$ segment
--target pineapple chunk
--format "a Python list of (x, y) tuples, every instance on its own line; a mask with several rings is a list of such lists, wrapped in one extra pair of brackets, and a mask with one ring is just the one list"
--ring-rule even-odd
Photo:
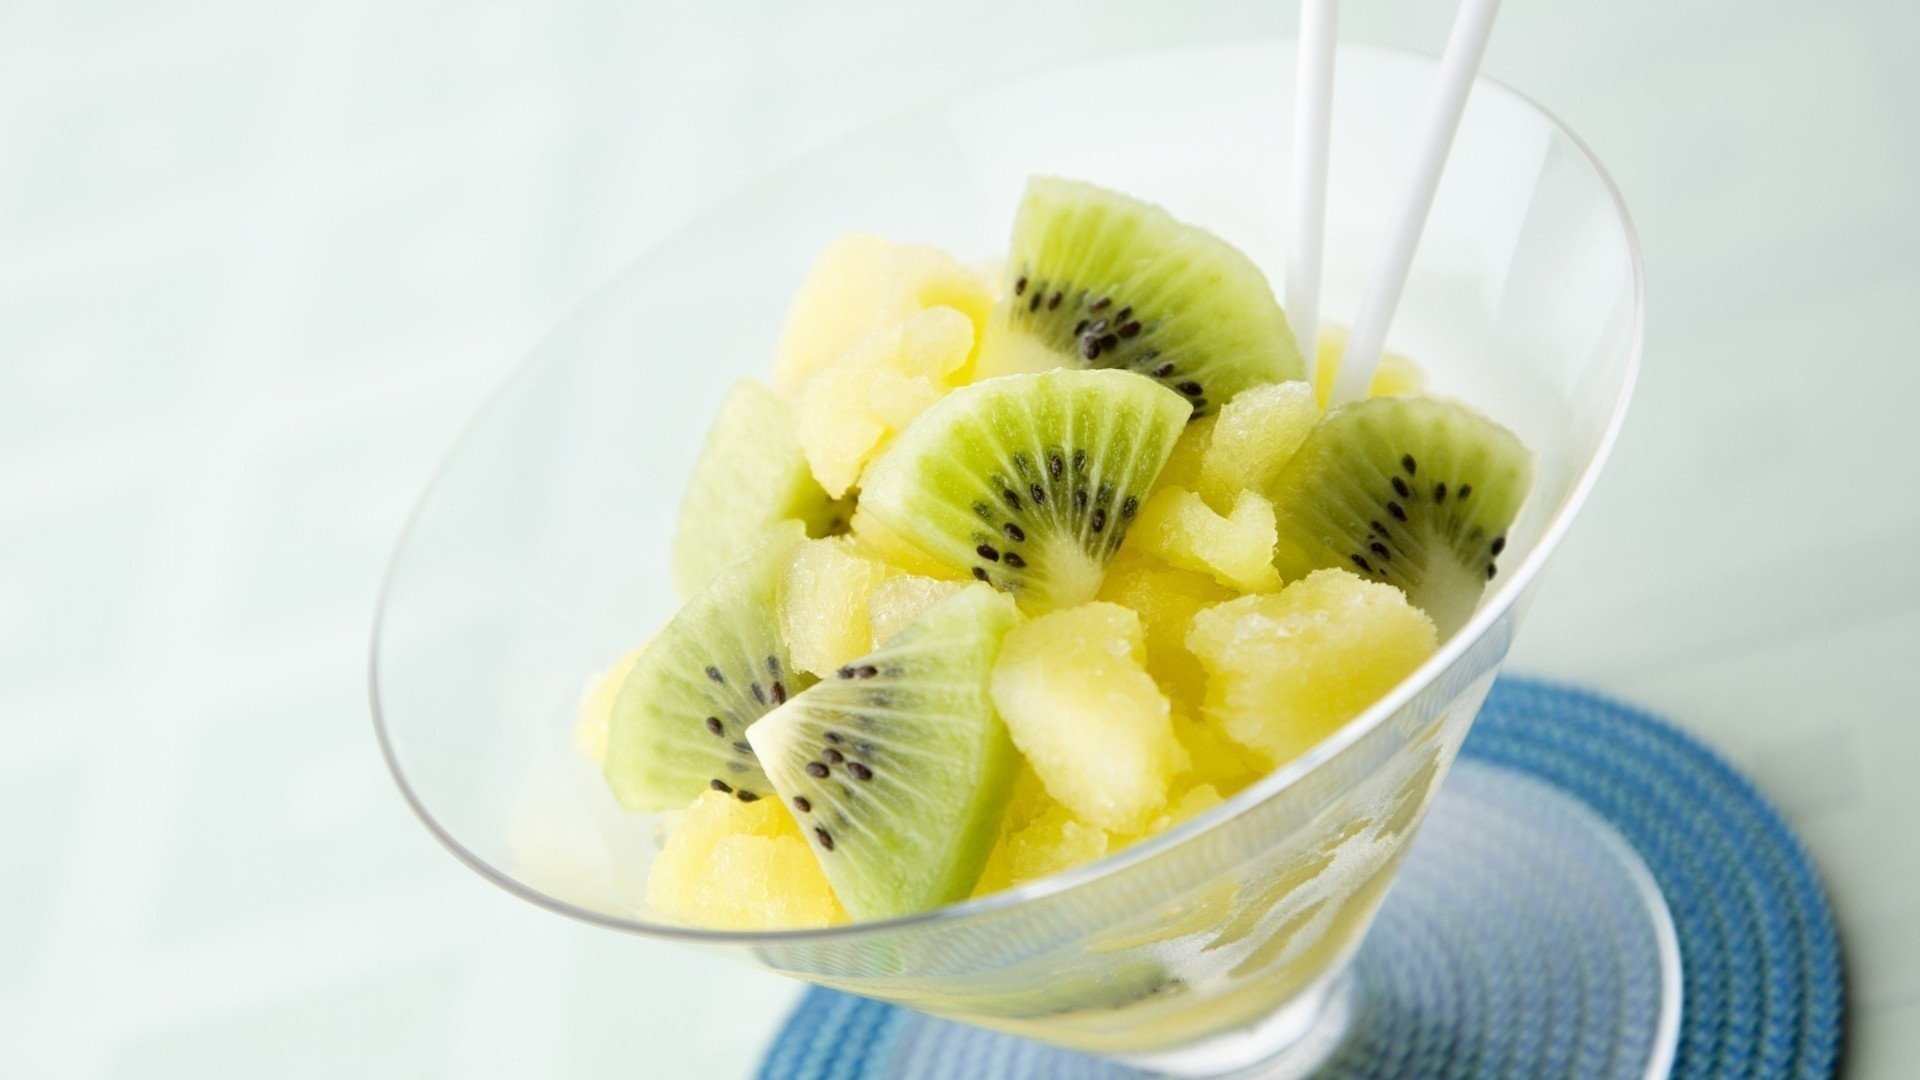
[(1437, 646), (1436, 627), (1395, 588), (1335, 568), (1314, 572), (1274, 595), (1242, 597), (1195, 615), (1187, 643), (1209, 672), (1205, 714), (1229, 736), (1276, 766), (1299, 755), (1369, 706), (1432, 655)]
[(1158, 684), (1172, 697), (1193, 702), (1196, 708), (1204, 693), (1205, 671), (1185, 645), (1192, 616), (1202, 609), (1232, 599), (1235, 593), (1204, 574), (1175, 568), (1160, 560), (1131, 549), (1122, 549), (1110, 563), (1097, 598), (1125, 605), (1138, 613), (1144, 625), (1148, 669)]
[(1313, 387), (1303, 381), (1255, 386), (1241, 392), (1220, 409), (1202, 459), (1198, 493), (1214, 508), (1231, 507), (1242, 491), (1266, 492), (1272, 481), (1318, 422), (1320, 409)]
[(1060, 805), (1048, 810), (1013, 838), (1009, 858), (1011, 872), (1010, 885), (1041, 877), (1100, 858), (1109, 851), (1109, 839), (1103, 831), (1078, 821)]
[(876, 647), (883, 644), (915, 621), (931, 607), (967, 587), (965, 583), (916, 575), (901, 574), (883, 579), (873, 589), (867, 600), (867, 615), (873, 641)]
[(1224, 798), (1236, 794), (1264, 775), (1268, 770), (1258, 755), (1245, 749), (1228, 737), (1217, 725), (1202, 717), (1186, 716), (1182, 709), (1174, 714), (1173, 725), (1175, 733), (1188, 755), (1190, 767), (1177, 778), (1177, 783), (1210, 786)]
[(950, 388), (948, 378), (966, 364), (973, 343), (974, 325), (960, 310), (942, 306), (918, 311), (900, 322), (878, 326), (851, 344), (835, 363), (817, 372), (798, 387), (794, 401), (795, 434), (815, 478), (833, 499), (843, 497), (857, 482), (866, 465), (884, 449), (889, 440)]
[(937, 400), (937, 391), (924, 380), (910, 380), (891, 372), (832, 367), (809, 380), (794, 405), (796, 436), (814, 479), (834, 498), (840, 498), (856, 481), (865, 463), (889, 437), (890, 429), (868, 397), (874, 391), (894, 399), (890, 408), (898, 411), (900, 400), (911, 396)]
[(1213, 785), (1197, 784), (1182, 788), (1160, 813), (1147, 822), (1143, 828), (1133, 833), (1115, 835), (1110, 839), (1115, 850), (1163, 832), (1220, 804), (1225, 800)]
[(1243, 592), (1270, 592), (1280, 587), (1280, 579), (1272, 561), (1278, 531), (1273, 507), (1260, 495), (1243, 491), (1238, 495), (1230, 515), (1222, 517), (1197, 495), (1181, 487), (1163, 487), (1149, 498), (1129, 532), (1127, 543), (1176, 567), (1209, 574), (1221, 584)]
[(1059, 804), (1047, 794), (1045, 787), (1035, 770), (1022, 758), (1010, 788), (1002, 820), (1001, 835), (1006, 836), (1031, 823), (1047, 810)]
[(1150, 825), (1150, 830), (1156, 833), (1191, 819), (1224, 803), (1224, 796), (1211, 784), (1199, 784), (1187, 788), (1173, 800), (1164, 814)]
[(1047, 344), (1035, 336), (1022, 332), (990, 333), (982, 340), (971, 374), (970, 382), (1006, 375), (1040, 372), (1064, 366), (1072, 361), (1073, 357)]
[(1044, 787), (1030, 765), (1021, 759), (1002, 814), (995, 846), (977, 881), (972, 896), (977, 897), (1002, 890), (1010, 885), (1010, 869), (1008, 863), (1012, 838), (1033, 821), (1048, 807), (1059, 805), (1046, 795)]
[(1110, 852), (1159, 833), (1220, 804), (1224, 799), (1215, 787), (1204, 783), (1184, 785), (1177, 796), (1139, 828), (1128, 832), (1108, 832), (1078, 819), (1069, 808), (1050, 797), (1032, 767), (1024, 767), (1015, 782), (997, 844), (972, 895), (982, 896), (1098, 859)]
[(792, 392), (817, 373), (837, 364), (855, 343), (876, 330), (902, 325), (923, 309), (938, 306), (957, 310), (969, 321), (969, 349), (993, 305), (987, 277), (933, 247), (895, 244), (871, 234), (850, 234), (830, 243), (810, 270), (792, 302), (774, 357), (774, 383), (783, 392)]
[(1098, 859), (1109, 851), (1111, 842), (1107, 832), (1078, 820), (1065, 806), (1050, 800), (1019, 827), (1004, 829), (972, 895), (984, 895)]
[(1044, 785), (1030, 764), (1021, 757), (1009, 792), (1002, 818), (999, 837), (1002, 843), (1011, 835), (1035, 821), (1049, 809), (1061, 805), (1048, 795)]
[(581, 755), (597, 767), (603, 766), (609, 734), (611, 713), (624, 682), (651, 640), (620, 656), (609, 668), (590, 677), (577, 708), (577, 717), (573, 730), (574, 745)]
[(964, 571), (931, 558), (909, 541), (901, 537), (869, 513), (856, 507), (850, 523), (852, 545), (858, 553), (918, 576), (957, 581), (965, 580)]
[(875, 643), (868, 616), (868, 599), (874, 588), (894, 572), (884, 564), (860, 555), (845, 541), (835, 538), (807, 541), (796, 545), (782, 573), (779, 608), (780, 629), (795, 668), (822, 676), (849, 661), (872, 651)]
[[(1418, 394), (1426, 390), (1427, 380), (1424, 370), (1407, 356), (1383, 352), (1368, 390), (1368, 397)], [(1315, 393), (1320, 406), (1324, 408), (1331, 392), (1348, 338), (1348, 329), (1337, 324), (1322, 323), (1319, 332), (1314, 378)]]
[(1004, 282), (1006, 257), (1002, 255), (977, 260), (967, 264), (989, 296), (998, 296)]
[(816, 927), (845, 922), (846, 917), (816, 859), (786, 809), (772, 799), (744, 803), (717, 791), (702, 794), (679, 818), (651, 868), (646, 889), (646, 904), (668, 917), (693, 925), (727, 929), (762, 929)]
[(1171, 777), (1187, 764), (1169, 723), (1169, 703), (1145, 670), (1144, 628), (1137, 613), (1113, 603), (1096, 602), (1045, 614), (1009, 632), (991, 678), (991, 695), (1015, 742), (1051, 796), (1078, 818), (1103, 830), (1137, 829), (1167, 802)]
[(1178, 487), (1192, 491), (1199, 486), (1204, 461), (1218, 418), (1218, 413), (1190, 421), (1181, 433), (1156, 479), (1155, 488)]

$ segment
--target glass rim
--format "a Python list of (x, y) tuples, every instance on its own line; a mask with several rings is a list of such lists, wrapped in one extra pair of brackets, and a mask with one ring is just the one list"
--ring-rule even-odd
[[(440, 845), (484, 879), (531, 904), (586, 923), (638, 936), (708, 945), (806, 944), (933, 927), (1016, 909), (1106, 879), (1205, 834), (1287, 790), (1369, 734), (1427, 688), (1485, 635), (1545, 566), (1586, 501), (1616, 443), (1637, 380), (1644, 346), (1645, 272), (1639, 235), (1617, 184), (1588, 144), (1554, 113), (1521, 90), (1483, 73), (1476, 76), (1474, 90), (1492, 90), (1530, 110), (1572, 147), (1603, 188), (1621, 228), (1629, 262), (1632, 294), (1627, 358), (1599, 440), (1567, 492), (1567, 497), (1515, 571), (1504, 579), (1464, 626), (1451, 635), (1429, 659), (1364, 711), (1308, 750), (1219, 804), (1162, 832), (1095, 860), (996, 892), (893, 918), (810, 928), (755, 930), (724, 930), (646, 921), (592, 911), (529, 886), (466, 847), (426, 808), (406, 776), (391, 738), (380, 692), (380, 654), (383, 630), (396, 575), (419, 518), (463, 448), (522, 382), (547, 367), (547, 350), (619, 288), (658, 249), (668, 247), (798, 172), (827, 159), (887, 128), (939, 112), (988, 89), (1013, 85), (1049, 74), (1031, 70), (1012, 77), (984, 81), (878, 119), (799, 157), (709, 208), (651, 244), (584, 299), (516, 365), (474, 413), (444, 453), (409, 512), (387, 564), (377, 596), (369, 649), (368, 688), (375, 735), (389, 772), (408, 807)], [(1189, 53), (1293, 41), (1289, 34), (1248, 41), (1218, 41), (1120, 51), (1086, 59), (1084, 66), (1131, 56)], [(1342, 54), (1365, 53), (1434, 69), (1437, 58), (1395, 46), (1355, 42), (1339, 44)]]

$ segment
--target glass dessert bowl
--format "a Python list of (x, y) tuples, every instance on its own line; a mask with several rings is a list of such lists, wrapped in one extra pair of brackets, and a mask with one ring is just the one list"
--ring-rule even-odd
[[(1631, 224), (1604, 171), (1573, 135), (1518, 94), (1483, 79), (1469, 106), (1396, 322), (1393, 346), (1427, 366), (1435, 392), (1469, 401), (1515, 431), (1538, 457), (1536, 484), (1478, 613), (1411, 677), (1330, 738), (1214, 809), (1089, 865), (916, 916), (813, 930), (726, 933), (650, 918), (642, 898), (659, 831), (653, 818), (620, 813), (600, 774), (572, 745), (574, 706), (588, 677), (668, 619), (678, 602), (668, 572), (673, 513), (715, 403), (769, 355), (794, 284), (829, 237), (857, 229), (988, 257), (1030, 173), (1084, 176), (1158, 202), (1232, 240), (1272, 273), (1280, 266), (1290, 42), (1185, 49), (1096, 63), (984, 90), (883, 124), (761, 186), (651, 252), (572, 318), (511, 380), (462, 438), (424, 496), (393, 559), (373, 645), (373, 700), (382, 747), (409, 802), (444, 845), (486, 877), (537, 904), (608, 928), (702, 945), (784, 974), (991, 1028), (1189, 1075), (1216, 1075), (1285, 1059), (1289, 1073), (1312, 1065), (1302, 1046), (1336, 1046), (1342, 977), (1505, 656), (1539, 574), (1597, 476), (1623, 415), (1641, 345), (1641, 276)], [(1433, 70), (1427, 59), (1355, 46), (1341, 50), (1330, 173), (1324, 306), (1334, 316), (1355, 308), (1407, 163)], [(1041, 116), (1112, 117), (1062, 132)]]

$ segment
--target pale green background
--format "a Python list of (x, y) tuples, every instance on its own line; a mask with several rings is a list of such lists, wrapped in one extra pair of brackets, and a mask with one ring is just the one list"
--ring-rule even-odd
[[(884, 114), (979, 81), (1118, 50), (1286, 31), (1295, 13), (1286, 3), (825, 4), (579, 4), (543, 0), (106, 3), (9, 0), (0, 24), (0, 1073), (30, 1077), (733, 1077), (747, 1070), (787, 984), (562, 921), (493, 890), (438, 850), (405, 811), (379, 763), (366, 714), (362, 657), (381, 560), (433, 461), (486, 390), (587, 292), (654, 239), (795, 155)], [(1652, 297), (1645, 379), (1615, 463), (1550, 579), (1515, 661), (1634, 698), (1709, 736), (1762, 781), (1806, 834), (1835, 886), (1852, 959), (1853, 1076), (1910, 1076), (1920, 1063), (1920, 557), (1920, 349), (1920, 17), (1903, 3), (1511, 0), (1487, 65), (1569, 119), (1613, 169), (1643, 228)], [(1452, 4), (1349, 0), (1351, 36), (1437, 51)]]

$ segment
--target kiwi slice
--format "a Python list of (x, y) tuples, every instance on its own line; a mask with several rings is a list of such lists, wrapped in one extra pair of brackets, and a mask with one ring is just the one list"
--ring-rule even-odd
[(1275, 565), (1291, 581), (1319, 568), (1338, 567), (1396, 586), (1432, 618), (1444, 636), (1471, 617), (1507, 543), (1506, 534), (1528, 494), (1533, 478), (1533, 457), (1512, 432), (1463, 405), (1426, 397), (1381, 397), (1341, 406), (1329, 412), (1275, 479), (1268, 493), (1279, 515)]
[(1305, 378), (1305, 364), (1284, 314), (1262, 272), (1235, 247), (1199, 228), (1181, 223), (1157, 206), (1083, 182), (1038, 176), (1030, 181), (1016, 218), (1004, 289), (983, 348), (1030, 354), (1032, 343), (1006, 339), (1027, 337), (1080, 366), (1127, 369), (1150, 376), (1188, 399), (1196, 417), (1208, 414), (1247, 386)]
[(816, 680), (793, 666), (780, 634), (777, 614), (780, 574), (793, 548), (806, 537), (801, 522), (785, 521), (765, 531), (758, 545), (714, 575), (647, 647), (622, 686), (611, 713), (604, 774), (620, 806), (635, 813), (680, 808), (711, 787), (749, 802), (773, 790), (744, 736), (750, 724)]
[(830, 498), (812, 474), (795, 435), (789, 406), (767, 386), (748, 378), (736, 384), (723, 401), (692, 474), (680, 512), (672, 553), (673, 581), (683, 598), (693, 595), (721, 567), (740, 556), (774, 521), (799, 519), (814, 538), (842, 531), (847, 507)]
[(1026, 609), (1040, 611), (1093, 599), (1106, 567), (1190, 415), (1189, 403), (1152, 380), (1128, 372), (1060, 370), (994, 378), (955, 391), (919, 416), (867, 472), (861, 508), (934, 560), (1015, 595)]
[(836, 894), (852, 918), (867, 920), (896, 917), (968, 897), (992, 849), (1019, 758), (988, 694), (989, 675), (1003, 636), (1018, 618), (1010, 599), (976, 585), (938, 604), (878, 651), (850, 664), (766, 716), (748, 731), (749, 742), (812, 845)]

